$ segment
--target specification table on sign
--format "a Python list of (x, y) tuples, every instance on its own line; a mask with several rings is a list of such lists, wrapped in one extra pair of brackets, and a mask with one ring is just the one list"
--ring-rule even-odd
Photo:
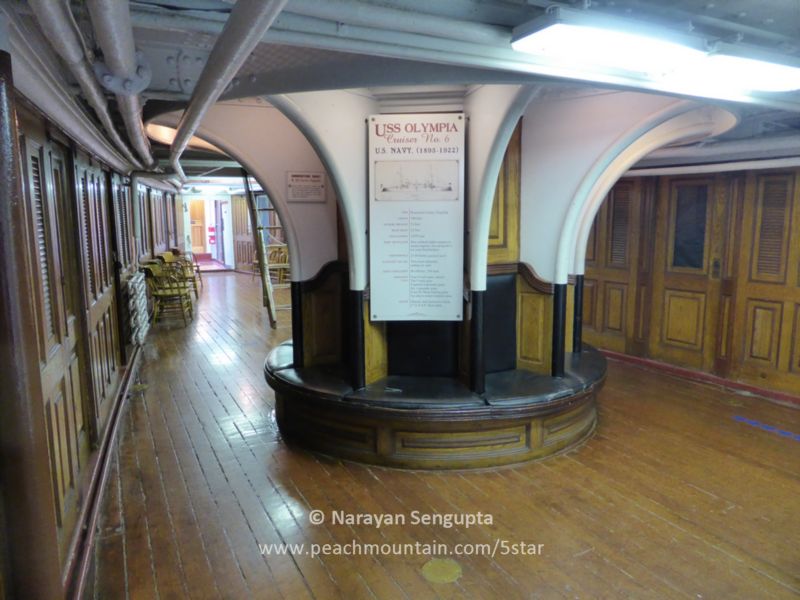
[(464, 115), (449, 114), (381, 115), (370, 118), (370, 311), (372, 320), (460, 320), (462, 316), (464, 214), (463, 165)]

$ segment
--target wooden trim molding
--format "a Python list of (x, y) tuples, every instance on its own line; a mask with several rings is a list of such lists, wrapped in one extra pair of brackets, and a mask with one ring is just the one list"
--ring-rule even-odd
[[(487, 265), (487, 275), (519, 274), (528, 285), (533, 289), (541, 293), (551, 295), (554, 293), (554, 284), (544, 281), (535, 271), (532, 266), (524, 262), (506, 263)], [(572, 274), (568, 279), (568, 283), (573, 286), (576, 282), (576, 277)]]
[(728, 379), (711, 374), (669, 364), (651, 359), (634, 356), (609, 350), (601, 349), (600, 351), (609, 359), (616, 360), (663, 372), (693, 381), (721, 386), (726, 389), (753, 394), (774, 402), (800, 408), (800, 397), (790, 394), (762, 388), (752, 385)]
[(110, 458), (114, 444), (118, 434), (120, 419), (126, 407), (128, 395), (138, 369), (141, 352), (141, 347), (136, 345), (120, 386), (91, 469), (91, 473), (86, 490), (86, 501), (80, 513), (73, 540), (70, 545), (64, 588), (68, 597), (83, 598), (86, 587), (91, 564), (98, 518), (104, 495), (110, 464)]

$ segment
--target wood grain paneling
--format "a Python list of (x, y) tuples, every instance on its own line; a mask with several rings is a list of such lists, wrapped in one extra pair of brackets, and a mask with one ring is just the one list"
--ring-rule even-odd
[(596, 280), (584, 278), (583, 303), (583, 324), (584, 328), (589, 328), (596, 329), (597, 317), (597, 292), (598, 286)]
[(689, 347), (698, 351), (702, 350), (706, 309), (706, 295), (702, 293), (694, 293), (681, 290), (675, 290), (667, 289), (664, 294), (663, 343), (685, 347)]
[(521, 143), (521, 126), (518, 124), (510, 138), (498, 177), (492, 208), (490, 226), (488, 248), (488, 264), (510, 263), (519, 261), (519, 239), (520, 173)]
[(310, 289), (304, 289), (302, 304), (303, 318), (304, 366), (310, 366), (325, 364), (337, 364), (342, 362), (342, 281), (338, 273), (333, 273), (323, 281), (317, 283)]
[(597, 218), (595, 218), (592, 225), (587, 243), (587, 246), (585, 256), (586, 265), (594, 265), (597, 257)]
[[(800, 351), (796, 340), (800, 331), (796, 309), (800, 299), (800, 168), (789, 171), (758, 171), (690, 177), (645, 178), (619, 181), (596, 217), (587, 255), (584, 295), (584, 340), (596, 346), (661, 360), (749, 383), (800, 395)], [(631, 235), (627, 245), (622, 244), (625, 220), (640, 223), (627, 229)], [(626, 250), (632, 254), (626, 260), (637, 268), (613, 268), (609, 263), (622, 264)]]
[(792, 330), (791, 357), (789, 368), (791, 372), (800, 374), (800, 303), (796, 303), (794, 306), (794, 313)]
[(606, 283), (604, 286), (604, 318), (603, 327), (604, 331), (609, 331), (623, 335), (625, 334), (626, 311), (627, 297), (627, 285), (618, 283)]
[(519, 275), (517, 281), (517, 368), (525, 369), (544, 374), (549, 374), (551, 367), (552, 339), (552, 322), (553, 314), (552, 295), (537, 291), (530, 287)]
[(386, 323), (381, 321), (370, 321), (369, 303), (368, 299), (365, 303), (363, 314), (364, 318), (365, 371), (365, 383), (368, 385), (388, 375), (388, 349), (386, 333)]
[(781, 302), (748, 299), (746, 306), (746, 312), (747, 318), (745, 344), (747, 361), (762, 361), (768, 363), (774, 368), (778, 368), (778, 355), (780, 342), (783, 306)]

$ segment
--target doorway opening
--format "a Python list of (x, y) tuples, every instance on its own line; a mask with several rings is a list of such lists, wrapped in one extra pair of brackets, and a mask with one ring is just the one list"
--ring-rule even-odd
[(189, 222), (186, 230), (190, 232), (186, 243), (191, 245), (191, 251), (200, 267), (201, 271), (218, 271), (233, 270), (235, 267), (232, 235), (227, 235), (232, 219), (231, 211), (232, 203), (231, 195), (226, 191), (210, 191), (194, 187), (188, 193), (184, 193), (184, 201), (189, 210), (186, 212)]

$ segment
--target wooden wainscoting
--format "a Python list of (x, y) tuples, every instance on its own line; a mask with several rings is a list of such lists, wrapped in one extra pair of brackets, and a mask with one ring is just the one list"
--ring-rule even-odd
[(518, 274), (517, 279), (517, 369), (524, 369), (543, 374), (551, 374), (553, 306), (553, 298), (552, 294), (532, 286), (528, 278)]
[(343, 299), (345, 279), (342, 269), (336, 267), (336, 263), (329, 263), (313, 280), (303, 283), (302, 308), (304, 366), (308, 367), (318, 365), (343, 363)]
[(365, 300), (363, 313), (364, 327), (365, 371), (365, 383), (368, 385), (388, 375), (388, 347), (386, 327), (386, 323), (381, 321), (371, 321), (370, 317), (369, 300)]
[(775, 171), (769, 170), (711, 175), (629, 179), (618, 181), (596, 219), (588, 245), (584, 295), (584, 339), (589, 343), (607, 349), (650, 358), (779, 391), (800, 395), (800, 242), (800, 169)]

